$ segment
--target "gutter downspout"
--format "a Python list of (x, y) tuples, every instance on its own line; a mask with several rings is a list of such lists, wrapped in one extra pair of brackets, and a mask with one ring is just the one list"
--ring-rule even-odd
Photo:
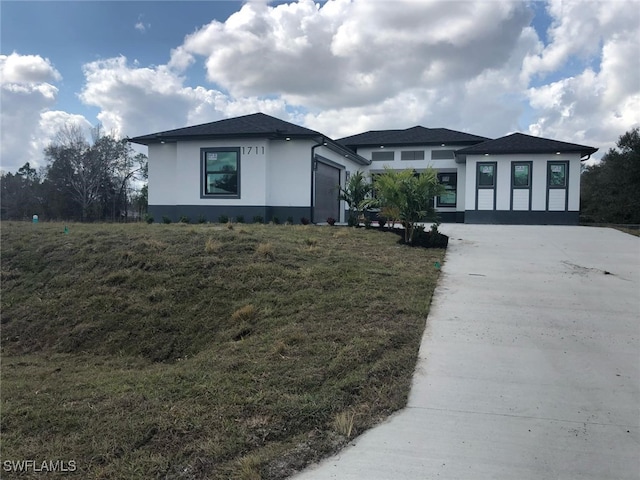
[(311, 149), (311, 188), (310, 209), (311, 215), (310, 221), (315, 224), (314, 217), (314, 210), (315, 206), (314, 204), (315, 190), (314, 173), (316, 168), (315, 155), (315, 149), (326, 144), (324, 135), (323, 137), (322, 135), (320, 143), (313, 145)]

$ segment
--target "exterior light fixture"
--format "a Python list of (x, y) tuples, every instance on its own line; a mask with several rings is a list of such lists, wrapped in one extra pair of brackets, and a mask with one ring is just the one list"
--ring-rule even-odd
[(562, 153), (560, 152), (556, 152), (556, 155), (560, 155)]
[(381, 146), (378, 148), (383, 149), (385, 148), (384, 145), (379, 145)]
[(485, 153), (484, 156), (489, 156), (489, 153)]
[(440, 145), (443, 147), (447, 146), (443, 143)]
[(291, 138), (290, 137), (286, 137), (285, 140), (287, 141), (291, 141)]

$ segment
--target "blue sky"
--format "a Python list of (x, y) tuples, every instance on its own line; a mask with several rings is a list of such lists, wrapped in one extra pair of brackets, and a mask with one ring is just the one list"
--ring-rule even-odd
[(2, 170), (15, 170), (26, 161), (43, 166), (42, 150), (63, 123), (75, 122), (87, 127), (99, 123), (116, 135), (131, 136), (260, 111), (339, 137), (371, 129), (402, 128), (412, 126), (445, 127), (495, 138), (516, 131), (600, 147), (600, 156), (627, 130), (638, 125), (640, 105), (640, 7), (638, 0), (525, 2), (521, 1), (331, 0), (315, 4), (310, 0), (296, 2), (168, 1), (0, 2), (0, 67), (2, 75)]

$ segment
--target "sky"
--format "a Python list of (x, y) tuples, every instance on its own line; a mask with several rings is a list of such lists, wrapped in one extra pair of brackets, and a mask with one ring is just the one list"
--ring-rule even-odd
[(621, 135), (640, 124), (640, 0), (477, 0), (384, 0), (270, 1), (0, 1), (0, 169), (13, 172), (23, 165), (46, 166), (43, 151), (64, 124), (75, 123), (87, 129), (100, 123), (106, 132), (119, 137), (132, 137), (261, 111), (337, 138), (370, 130), (409, 128), (416, 125), (457, 130), (494, 138), (517, 132), (597, 147), (596, 160), (614, 146)]

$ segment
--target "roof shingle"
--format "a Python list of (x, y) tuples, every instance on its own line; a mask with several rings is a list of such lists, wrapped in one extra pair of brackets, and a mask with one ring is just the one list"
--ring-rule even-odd
[(214, 122), (171, 130), (130, 138), (131, 142), (147, 145), (160, 142), (162, 138), (174, 140), (199, 137), (236, 136), (272, 136), (310, 137), (323, 136), (319, 132), (261, 113), (257, 113), (243, 116), (221, 120)]
[(581, 156), (590, 155), (596, 152), (597, 148), (554, 140), (532, 136), (520, 133), (515, 133), (493, 140), (489, 140), (475, 145), (458, 150), (456, 153), (465, 155), (470, 154), (501, 154), (524, 153), (530, 154), (541, 153), (554, 153), (559, 152), (563, 153), (574, 152), (579, 152)]
[(349, 147), (381, 146), (404, 145), (468, 144), (472, 144), (482, 142), (489, 139), (483, 137), (462, 132), (451, 130), (444, 128), (427, 128), (420, 126), (415, 126), (410, 128), (402, 130), (388, 130), (370, 131), (360, 134), (342, 138), (337, 140), (337, 142)]

